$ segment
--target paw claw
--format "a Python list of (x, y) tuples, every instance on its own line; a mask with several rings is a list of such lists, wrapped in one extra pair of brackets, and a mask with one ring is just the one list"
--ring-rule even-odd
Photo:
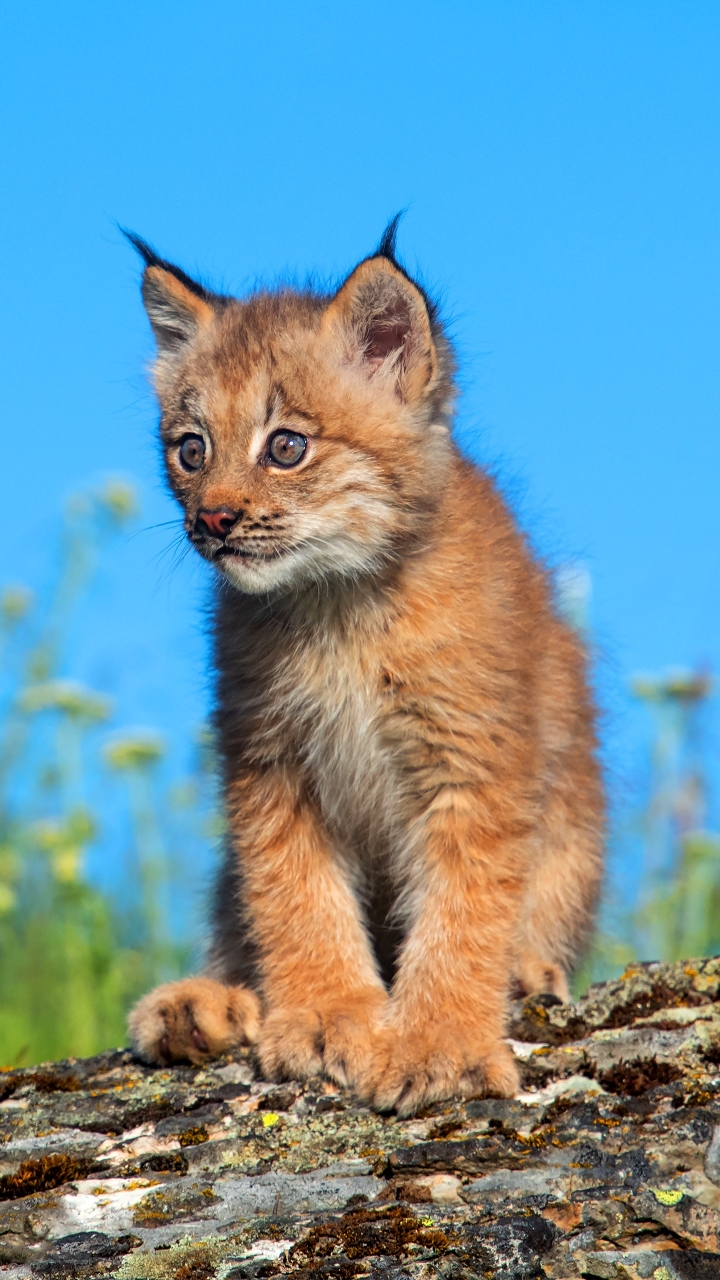
[(193, 1026), (191, 1034), (192, 1039), (198, 1051), (204, 1054), (209, 1053), (209, 1047), (207, 1041), (197, 1026)]

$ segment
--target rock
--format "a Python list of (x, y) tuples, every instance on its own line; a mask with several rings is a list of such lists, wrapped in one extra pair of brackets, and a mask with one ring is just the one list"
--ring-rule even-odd
[(147, 1068), (124, 1049), (87, 1059), (0, 1073), (0, 1277), (28, 1280), (105, 1277), (121, 1280), (232, 1280), (269, 1276), (469, 1280), (595, 1277), (616, 1280), (720, 1280), (720, 958), (672, 965), (638, 965), (569, 1006), (545, 996), (516, 1005), (509, 1033), (524, 1079), (518, 1097), (437, 1104), (409, 1121), (376, 1114), (328, 1082), (269, 1084), (257, 1079), (252, 1060), (243, 1055), (201, 1067)]

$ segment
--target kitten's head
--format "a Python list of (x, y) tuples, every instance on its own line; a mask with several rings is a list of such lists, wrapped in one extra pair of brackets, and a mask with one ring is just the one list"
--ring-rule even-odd
[(158, 346), (154, 375), (161, 408), (161, 435), (170, 486), (184, 509), (186, 530), (193, 545), (240, 591), (255, 594), (294, 590), (310, 582), (376, 574), (423, 536), (442, 492), (450, 453), (448, 426), (452, 395), (452, 361), (448, 343), (422, 290), (403, 271), (394, 258), (394, 220), (375, 254), (359, 264), (333, 296), (284, 288), (239, 300), (211, 293), (174, 266), (161, 259), (138, 237), (129, 237), (144, 259), (143, 298)]

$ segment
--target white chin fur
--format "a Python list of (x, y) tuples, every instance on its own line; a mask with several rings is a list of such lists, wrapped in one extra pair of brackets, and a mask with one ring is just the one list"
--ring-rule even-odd
[(291, 562), (297, 558), (292, 552), (276, 559), (265, 560), (235, 557), (226, 557), (216, 566), (219, 570), (235, 588), (247, 594), (265, 594), (287, 584), (292, 583), (296, 576)]
[(235, 557), (226, 557), (215, 565), (235, 588), (246, 594), (260, 595), (275, 592), (280, 589), (294, 589), (313, 581), (323, 581), (340, 576), (356, 577), (377, 567), (379, 549), (361, 548), (350, 540), (340, 537), (333, 543), (333, 555), (328, 557), (328, 546), (319, 547), (309, 543), (276, 558), (266, 560)]

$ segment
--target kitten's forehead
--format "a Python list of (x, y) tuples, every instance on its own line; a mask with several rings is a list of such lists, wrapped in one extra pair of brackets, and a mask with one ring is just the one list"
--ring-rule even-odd
[(304, 341), (317, 330), (324, 305), (322, 301), (289, 291), (257, 295), (243, 301), (233, 300), (217, 317), (213, 330), (213, 355), (225, 378), (229, 380), (248, 377), (256, 367), (282, 361), (283, 352)]
[(275, 406), (283, 376), (296, 366), (298, 354), (306, 349), (318, 327), (318, 307), (308, 308), (301, 297), (289, 293), (285, 295), (264, 295), (244, 302), (234, 301), (220, 314), (197, 349), (190, 376), (194, 387), (207, 409), (224, 416), (232, 411), (253, 422), (267, 419)]
[(272, 378), (272, 366), (270, 361), (259, 362), (247, 369), (229, 368), (225, 362), (210, 359), (190, 373), (191, 380), (184, 388), (180, 398), (182, 415), (190, 415), (203, 424), (212, 427), (213, 434), (235, 439), (249, 437), (262, 429), (273, 414), (278, 397)]

